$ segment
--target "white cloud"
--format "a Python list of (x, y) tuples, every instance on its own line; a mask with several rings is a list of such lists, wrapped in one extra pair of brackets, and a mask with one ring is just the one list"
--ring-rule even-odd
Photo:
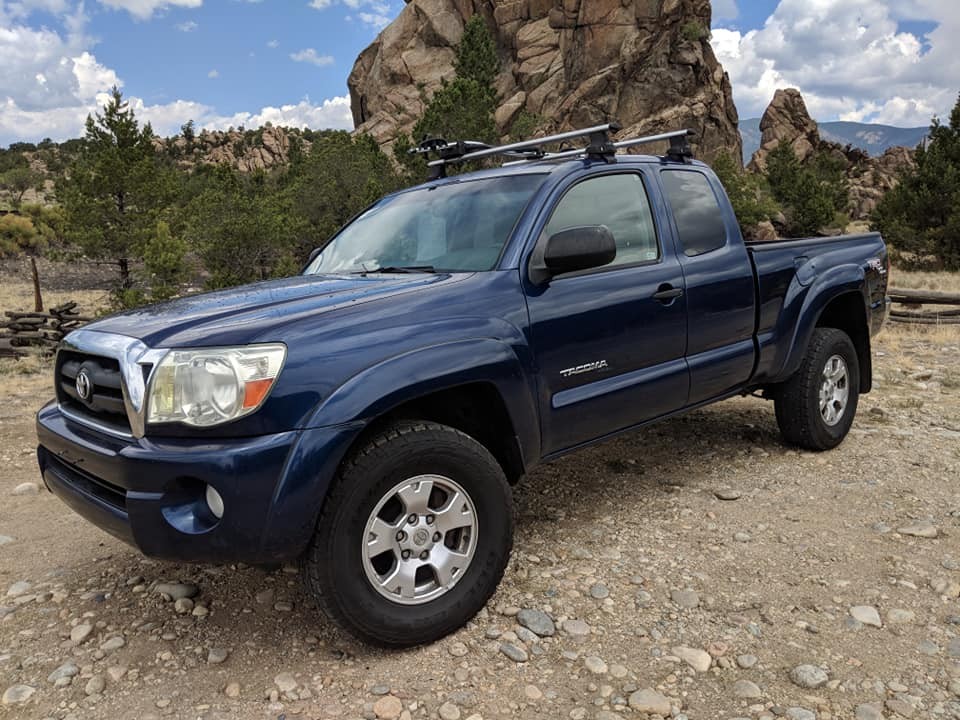
[[(81, 4), (75, 12), (60, 17), (64, 31), (30, 27), (15, 19), (11, 13), (12, 6), (0, 1), (0, 145), (18, 141), (36, 141), (46, 137), (62, 140), (80, 136), (87, 116), (99, 111), (108, 98), (107, 92), (114, 85), (122, 87), (124, 83), (114, 70), (100, 63), (92, 51), (94, 42), (85, 32), (86, 19)], [(256, 127), (269, 120), (275, 124), (302, 127), (352, 129), (349, 97), (345, 96), (314, 103), (308, 99), (278, 107), (268, 106), (256, 111), (222, 115), (212, 107), (196, 101), (179, 99), (169, 103), (149, 105), (134, 94), (126, 97), (141, 122), (150, 122), (157, 134), (168, 135), (178, 132), (181, 124), (193, 119), (198, 127), (224, 129), (230, 126)], [(51, 0), (34, 0), (29, 7), (17, 5), (18, 18), (39, 7), (61, 7)], [(305, 60), (322, 64), (329, 62), (312, 50)], [(207, 76), (214, 78), (219, 75), (214, 68)]]
[[(396, 14), (392, 9), (390, 3), (384, 0), (311, 0), (307, 6), (317, 10), (324, 10), (339, 2), (355, 11), (363, 9), (363, 12), (356, 13), (355, 17), (365, 24), (379, 30), (388, 25)], [(735, 0), (718, 0), (727, 4), (735, 4)], [(353, 16), (347, 15), (345, 20), (352, 20)]]
[[(782, 0), (762, 28), (748, 32), (719, 28), (713, 29), (713, 47), (731, 78), (740, 117), (759, 116), (779, 87), (799, 87), (813, 116), (821, 119), (842, 118), (902, 125), (926, 125), (934, 114), (946, 115), (955, 100), (960, 69), (960, 55), (953, 50), (954, 39), (960, 31), (960, 4), (953, 0)], [(925, 39), (900, 29), (901, 20), (926, 20), (938, 25)]]
[(381, 29), (385, 27), (390, 23), (392, 19), (385, 15), (377, 13), (358, 12), (357, 16), (363, 23), (378, 29)]
[(214, 79), (219, 78), (219, 71), (216, 69), (211, 69), (207, 74), (207, 78)]
[(274, 39), (272, 39), (266, 43), (267, 47), (272, 49), (276, 49), (280, 44), (278, 40)]
[(176, 25), (177, 30), (187, 33), (196, 31), (199, 27), (199, 24), (196, 22), (191, 20), (180, 23)]
[(115, 10), (125, 10), (138, 20), (146, 20), (152, 17), (155, 12), (162, 11), (172, 6), (178, 7), (195, 8), (202, 6), (203, 0), (98, 0), (101, 4)]
[(314, 48), (307, 48), (290, 54), (290, 58), (296, 62), (303, 62), (313, 64), (317, 66), (326, 66), (334, 63), (334, 58), (329, 55), (319, 55)]

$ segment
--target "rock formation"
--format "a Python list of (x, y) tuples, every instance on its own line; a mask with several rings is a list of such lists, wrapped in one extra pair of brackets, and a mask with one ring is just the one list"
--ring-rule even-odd
[(297, 129), (269, 126), (253, 131), (236, 130), (216, 131), (203, 130), (190, 140), (181, 135), (168, 138), (157, 138), (155, 142), (158, 148), (173, 155), (181, 167), (188, 168), (198, 164), (229, 164), (244, 173), (286, 165), (289, 161), (293, 143), (299, 143), (304, 153), (309, 150), (310, 142), (301, 137)]
[(901, 147), (890, 148), (882, 156), (870, 157), (864, 150), (823, 140), (816, 122), (811, 118), (799, 89), (778, 89), (761, 120), (760, 128), (762, 132), (761, 147), (752, 157), (748, 169), (755, 172), (764, 172), (770, 152), (782, 142), (790, 142), (800, 162), (805, 162), (817, 153), (828, 153), (842, 159), (846, 166), (846, 175), (850, 190), (849, 214), (852, 220), (863, 220), (869, 217), (884, 194), (895, 186), (902, 171), (914, 163), (914, 150)]
[(766, 170), (766, 160), (770, 152), (782, 142), (790, 143), (799, 160), (803, 162), (813, 155), (822, 142), (816, 122), (810, 117), (803, 98), (798, 89), (777, 89), (773, 99), (761, 118), (760, 129), (762, 134), (760, 147), (754, 154), (749, 165), (751, 170), (762, 172)]
[(542, 131), (557, 131), (615, 120), (624, 125), (623, 137), (687, 127), (695, 131), (694, 149), (708, 160), (722, 149), (739, 159), (741, 144), (729, 79), (716, 59), (709, 42), (711, 11), (709, 0), (411, 0), (397, 17), (359, 57), (348, 80), (356, 129), (370, 134), (382, 145), (389, 145), (400, 133), (409, 132), (432, 93), (454, 74), (452, 63), (466, 21), (478, 12), (487, 20), (497, 44), (502, 68), (496, 83), (500, 102), (496, 115), (497, 128), (505, 136), (521, 110), (536, 117)]

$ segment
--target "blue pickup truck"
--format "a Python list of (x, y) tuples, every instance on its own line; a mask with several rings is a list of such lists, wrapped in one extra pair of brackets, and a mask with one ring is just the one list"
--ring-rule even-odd
[[(603, 126), (540, 141), (589, 136), (588, 148), (550, 153), (535, 143), (490, 149), (462, 143), (434, 143), (433, 180), (380, 199), (317, 250), (300, 276), (184, 298), (107, 317), (68, 335), (55, 357), (55, 399), (37, 413), (38, 461), (46, 486), (79, 514), (149, 556), (183, 562), (272, 564), (299, 560), (309, 594), (332, 618), (363, 639), (396, 647), (431, 641), (460, 627), (484, 605), (502, 577), (513, 543), (511, 486), (538, 464), (643, 425), (737, 395), (756, 393), (774, 401), (777, 421), (786, 442), (812, 450), (829, 450), (845, 439), (861, 394), (871, 390), (871, 339), (885, 320), (888, 263), (879, 234), (755, 243), (744, 242), (724, 189), (709, 167), (690, 158), (684, 134), (667, 134), (672, 149), (664, 157), (616, 153), (652, 139), (611, 143)], [(511, 161), (497, 167), (445, 178), (446, 167), (499, 154)]]

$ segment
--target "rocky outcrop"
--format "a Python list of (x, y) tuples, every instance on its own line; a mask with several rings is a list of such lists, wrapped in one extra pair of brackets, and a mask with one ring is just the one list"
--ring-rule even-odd
[(754, 172), (765, 172), (769, 154), (783, 142), (790, 143), (800, 162), (806, 162), (819, 153), (829, 154), (844, 162), (850, 193), (849, 215), (853, 221), (865, 220), (871, 214), (884, 194), (895, 186), (902, 171), (914, 164), (914, 150), (901, 147), (890, 148), (881, 156), (871, 157), (863, 150), (850, 146), (845, 146), (822, 139), (816, 122), (811, 118), (799, 89), (779, 89), (762, 117), (760, 127), (762, 135), (760, 148), (753, 156), (747, 168)]
[(810, 117), (803, 98), (799, 90), (790, 88), (777, 90), (772, 101), (762, 116), (760, 124), (761, 135), (761, 146), (754, 154), (750, 163), (750, 170), (762, 172), (766, 170), (766, 161), (769, 154), (784, 141), (791, 144), (798, 158), (802, 162), (809, 158), (822, 143), (817, 123)]
[(411, 0), (397, 17), (359, 57), (348, 80), (355, 126), (387, 146), (401, 133), (409, 132), (433, 92), (454, 75), (452, 63), (466, 20), (480, 12), (493, 32), (502, 62), (497, 87), (500, 104), (495, 117), (499, 131), (505, 136), (522, 110), (538, 118), (541, 131), (558, 131), (616, 120), (624, 126), (621, 138), (687, 127), (695, 131), (694, 149), (708, 160), (722, 149), (739, 159), (741, 144), (730, 84), (709, 43), (711, 12), (709, 0)]
[(852, 219), (856, 220), (868, 218), (885, 194), (896, 186), (901, 175), (906, 169), (915, 167), (915, 149), (902, 147), (891, 147), (880, 156), (867, 158), (847, 173), (850, 190), (850, 214)]
[(213, 131), (203, 130), (191, 139), (180, 135), (169, 138), (156, 138), (154, 142), (159, 150), (173, 156), (181, 167), (188, 168), (198, 164), (229, 164), (243, 173), (283, 166), (289, 162), (292, 146), (297, 143), (304, 152), (309, 150), (310, 142), (302, 137), (296, 129), (272, 126), (266, 126), (253, 131), (231, 129), (226, 131)]

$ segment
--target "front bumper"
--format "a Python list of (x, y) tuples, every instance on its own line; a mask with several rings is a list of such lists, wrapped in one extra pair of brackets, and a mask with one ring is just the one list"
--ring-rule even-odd
[[(53, 402), (37, 414), (38, 460), (46, 487), (80, 515), (149, 556), (173, 561), (223, 563), (274, 563), (294, 559), (302, 553), (313, 534), (318, 514), (341, 459), (360, 428), (354, 425), (333, 426), (247, 438), (215, 440), (182, 438), (128, 439), (110, 436), (64, 415)], [(213, 486), (224, 500), (224, 516), (217, 520), (205, 502), (206, 486)]]

